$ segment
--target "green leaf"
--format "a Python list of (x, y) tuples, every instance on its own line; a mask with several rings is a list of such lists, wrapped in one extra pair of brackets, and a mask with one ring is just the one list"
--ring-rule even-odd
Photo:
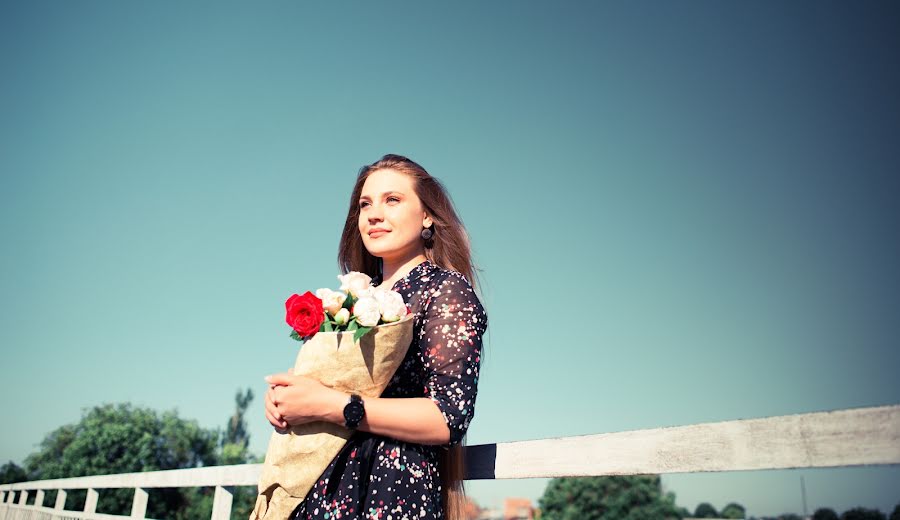
[(332, 332), (333, 330), (333, 326), (330, 320), (326, 317), (326, 318), (322, 325), (322, 330), (328, 332)]
[(359, 326), (358, 322), (354, 319), (352, 319), (349, 323), (347, 327), (347, 331), (353, 331), (357, 330)]
[(297, 331), (292, 329), (290, 335), (291, 338), (302, 342), (303, 340), (302, 338)]
[(346, 298), (342, 306), (344, 308), (348, 308), (346, 309), (351, 310), (353, 305), (355, 304), (357, 300), (355, 297), (348, 293)]
[(356, 331), (354, 335), (354, 341), (357, 342), (359, 341), (361, 337), (362, 337), (372, 329), (374, 327), (361, 327), (356, 330)]

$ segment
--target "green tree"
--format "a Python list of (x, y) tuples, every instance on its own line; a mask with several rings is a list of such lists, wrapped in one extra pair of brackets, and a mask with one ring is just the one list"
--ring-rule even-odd
[(887, 520), (885, 515), (877, 509), (872, 509), (860, 507), (856, 507), (846, 511), (841, 516), (841, 520)]
[(900, 520), (900, 503), (898, 503), (893, 510), (889, 518), (889, 520)]
[(744, 519), (746, 514), (745, 508), (741, 505), (737, 503), (732, 502), (725, 506), (719, 515), (723, 518), (730, 519)]
[(548, 484), (543, 495), (539, 500), (543, 520), (639, 520), (647, 518), (680, 518), (673, 493), (662, 494), (660, 477), (656, 475), (636, 476), (566, 477), (552, 479)]
[(704, 502), (699, 504), (695, 510), (694, 515), (695, 518), (717, 518), (719, 515), (715, 508), (708, 502)]
[[(175, 469), (214, 465), (217, 461), (218, 432), (203, 430), (197, 423), (179, 418), (176, 411), (166, 411), (161, 416), (152, 410), (125, 404), (97, 406), (85, 411), (79, 423), (65, 425), (47, 435), (36, 452), (26, 457), (25, 468), (30, 480)], [(149, 490), (148, 516), (154, 518), (192, 519), (211, 516), (211, 488), (165, 488)], [(100, 490), (97, 511), (110, 514), (129, 514), (134, 491), (128, 489)], [(73, 490), (67, 494), (66, 509), (81, 509), (87, 493), (83, 490)], [(54, 492), (48, 499), (51, 504), (55, 497)]]
[(814, 513), (811, 520), (839, 520), (839, 517), (835, 511), (829, 508), (818, 508)]
[(239, 389), (235, 397), (236, 410), (229, 420), (223, 442), (226, 444), (233, 444), (241, 446), (245, 449), (249, 446), (249, 434), (247, 430), (247, 422), (243, 419), (247, 409), (254, 396), (251, 388), (247, 388), (243, 395)]
[(784, 513), (777, 518), (780, 520), (803, 520), (799, 515), (792, 513)]
[(25, 470), (11, 461), (9, 461), (0, 468), (0, 484), (23, 482), (28, 480)]
[[(252, 463), (257, 458), (247, 451), (250, 439), (245, 418), (246, 411), (254, 396), (252, 391), (249, 387), (243, 394), (239, 389), (235, 397), (235, 411), (229, 419), (222, 439), (220, 457), (220, 464), (225, 465)], [(245, 520), (249, 517), (257, 498), (258, 490), (254, 487), (241, 486), (233, 489), (231, 520)]]
[(247, 424), (244, 418), (247, 409), (254, 396), (252, 391), (249, 387), (243, 395), (239, 389), (235, 397), (235, 412), (229, 419), (224, 432), (222, 436), (220, 463), (224, 465), (251, 463), (252, 455), (247, 452), (250, 438), (247, 429)]

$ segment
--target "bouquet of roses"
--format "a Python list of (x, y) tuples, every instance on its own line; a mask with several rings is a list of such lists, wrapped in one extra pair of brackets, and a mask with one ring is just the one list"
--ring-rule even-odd
[(351, 272), (346, 275), (338, 275), (343, 292), (322, 288), (318, 289), (315, 294), (308, 291), (302, 295), (293, 294), (285, 303), (287, 312), (286, 321), (292, 328), (291, 337), (299, 341), (306, 341), (318, 332), (347, 331), (354, 331), (355, 342), (377, 325), (399, 321), (410, 312), (401, 295), (394, 291), (382, 288), (372, 288), (370, 276), (357, 272)]
[[(337, 277), (341, 282), (340, 290), (318, 289), (314, 294), (308, 291), (302, 295), (293, 294), (285, 303), (287, 323), (292, 327), (291, 337), (303, 343), (295, 362), (293, 373), (316, 379), (326, 386), (365, 397), (379, 397), (403, 360), (412, 341), (413, 329), (413, 316), (400, 294), (394, 291), (371, 286), (371, 278), (363, 273), (351, 272)], [(344, 446), (352, 431), (340, 425), (322, 421), (290, 426), (286, 433), (273, 432), (260, 476), (257, 501), (249, 520), (285, 520), (303, 499), (333, 459)]]

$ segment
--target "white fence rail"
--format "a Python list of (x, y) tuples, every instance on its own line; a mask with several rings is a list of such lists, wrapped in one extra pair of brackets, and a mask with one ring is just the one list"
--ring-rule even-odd
[[(472, 446), (466, 448), (467, 480), (573, 476), (625, 475), (900, 464), (900, 405), (883, 406), (622, 432)], [(147, 488), (215, 487), (212, 520), (230, 519), (233, 486), (257, 486), (262, 464), (237, 465), (47, 480), (0, 485), (0, 520), (37, 520), (145, 518), (148, 498)], [(96, 513), (98, 489), (133, 488), (135, 494), (130, 517)], [(84, 511), (64, 510), (66, 490), (88, 489)], [(45, 490), (59, 490), (54, 507), (43, 505)]]

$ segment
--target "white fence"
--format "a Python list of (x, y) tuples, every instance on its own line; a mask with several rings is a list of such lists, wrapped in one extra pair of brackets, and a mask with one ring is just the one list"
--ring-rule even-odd
[[(900, 464), (900, 405), (893, 405), (643, 430), (471, 446), (466, 448), (467, 480), (575, 476), (627, 475)], [(262, 464), (236, 465), (48, 480), (0, 485), (0, 520), (39, 520), (145, 518), (148, 497), (147, 488), (216, 487), (211, 520), (230, 519), (233, 486), (257, 486)], [(96, 513), (98, 489), (133, 488), (135, 493), (130, 517)], [(66, 490), (88, 489), (83, 512), (64, 510)], [(55, 506), (43, 505), (45, 490), (58, 490)]]

